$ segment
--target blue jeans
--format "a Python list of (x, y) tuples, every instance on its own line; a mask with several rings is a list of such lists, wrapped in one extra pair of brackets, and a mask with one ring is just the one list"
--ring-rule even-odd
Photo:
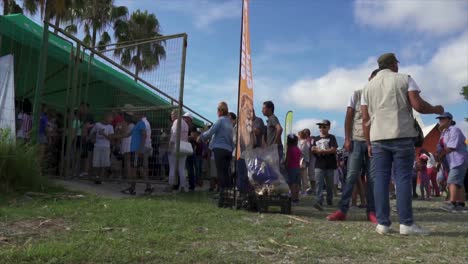
[(350, 201), (352, 197), (353, 190), (358, 177), (361, 177), (361, 173), (364, 168), (367, 176), (367, 190), (366, 194), (367, 204), (367, 213), (371, 212), (375, 212), (374, 199), (374, 181), (373, 177), (370, 173), (370, 160), (368, 155), (367, 144), (365, 141), (352, 141), (352, 149), (350, 154), (348, 158), (348, 165), (346, 181), (344, 187), (342, 196), (340, 202), (340, 211), (345, 214), (348, 212), (349, 208)]
[(195, 156), (195, 175), (195, 183), (197, 183), (202, 179), (203, 159), (201, 156)]
[(195, 173), (195, 155), (193, 154), (188, 156), (187, 155), (186, 163), (186, 167), (188, 175), (189, 183), (189, 189), (194, 191), (196, 182)]
[(334, 169), (321, 169), (317, 168), (315, 169), (316, 181), (317, 179), (316, 186), (316, 202), (320, 204), (324, 203), (323, 202), (323, 189), (324, 181), (326, 184), (327, 198), (327, 202), (331, 204), (333, 197), (334, 175)]
[(397, 193), (397, 206), (400, 224), (409, 225), (413, 225), (412, 194), (412, 172), (415, 155), (414, 141), (410, 138), (401, 138), (399, 139), (386, 140), (371, 142), (372, 150), (371, 175), (375, 176), (374, 192), (376, 212), (376, 216), (379, 224), (386, 226), (390, 226), (391, 222), (389, 217), (390, 213), (389, 196), (389, 186), (391, 177), (392, 165), (394, 170), (394, 177)]
[(236, 165), (237, 179), (236, 184), (241, 193), (245, 193), (249, 191), (250, 185), (248, 177), (248, 171), (245, 160), (244, 159), (240, 159), (236, 161), (235, 160)]

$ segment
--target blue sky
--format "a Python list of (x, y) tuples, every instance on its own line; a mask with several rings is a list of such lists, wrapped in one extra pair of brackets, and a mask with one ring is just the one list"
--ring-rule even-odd
[[(377, 67), (376, 58), (382, 53), (395, 52), (400, 61), (400, 72), (411, 74), (422, 89), (421, 96), (433, 104), (441, 104), (454, 115), (464, 132), (468, 135), (468, 124), (461, 119), (468, 115), (468, 104), (459, 94), (461, 87), (468, 83), (468, 1), (449, 0), (413, 1), (392, 1), (288, 0), (250, 0), (250, 21), (255, 104), (256, 112), (260, 113), (262, 101), (269, 100), (275, 101), (277, 115), (282, 121), (288, 109), (294, 111), (294, 129), (310, 128), (316, 133), (315, 120), (326, 119), (333, 121), (332, 133), (343, 135), (343, 123), (347, 103), (352, 91), (364, 87), (370, 72)], [(187, 32), (189, 36), (185, 82), (185, 103), (212, 120), (216, 119), (216, 103), (225, 99), (232, 110), (236, 112), (239, 59), (241, 0), (116, 0), (116, 5), (127, 5), (131, 11), (139, 9), (155, 13), (159, 20), (164, 34)], [(423, 119), (426, 125), (434, 123), (434, 115), (424, 115)]]

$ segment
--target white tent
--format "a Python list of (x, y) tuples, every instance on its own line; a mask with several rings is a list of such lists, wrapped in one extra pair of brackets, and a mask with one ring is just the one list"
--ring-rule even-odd
[(11, 134), (13, 139), (15, 138), (16, 125), (15, 124), (15, 104), (14, 100), (15, 96), (14, 81), (14, 59), (12, 54), (0, 57), (0, 130), (9, 130)]

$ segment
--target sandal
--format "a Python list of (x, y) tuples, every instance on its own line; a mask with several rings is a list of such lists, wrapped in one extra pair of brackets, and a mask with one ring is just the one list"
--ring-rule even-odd
[(128, 188), (123, 190), (122, 189), (121, 193), (126, 194), (132, 195), (136, 195), (135, 189), (131, 187)]
[(154, 188), (152, 187), (148, 187), (150, 188), (146, 188), (144, 191), (145, 195), (149, 195), (154, 192)]

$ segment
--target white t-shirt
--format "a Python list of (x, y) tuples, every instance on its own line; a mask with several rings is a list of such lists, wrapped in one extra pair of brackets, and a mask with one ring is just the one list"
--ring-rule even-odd
[(354, 95), (352, 95), (349, 100), (347, 108), (348, 107), (349, 107), (353, 109), (355, 109)]
[[(411, 76), (409, 76), (408, 81), (408, 92), (413, 91), (421, 92), (420, 88)], [(364, 96), (361, 96), (361, 105), (368, 105), (366, 101)]]
[(425, 156), (426, 156), (428, 160), (427, 159), (427, 163), (426, 167), (429, 168), (434, 168), (436, 166), (436, 162), (434, 157), (432, 153), (429, 153), (429, 156), (425, 154), (421, 154)]
[(103, 136), (103, 134), (108, 136), (114, 134), (114, 130), (112, 125), (105, 125), (99, 122), (97, 122), (94, 126), (91, 132), (92, 135), (96, 134), (96, 141), (94, 145), (96, 147), (103, 147), (110, 148), (110, 141)]
[[(125, 138), (123, 138), (121, 142), (121, 153), (126, 153), (130, 152), (131, 138), (131, 136)], [(126, 133), (131, 133), (132, 130), (135, 125), (133, 123), (129, 123), (131, 124), (128, 124)]]
[[(189, 129), (187, 124), (183, 119), (181, 122), (181, 129), (180, 140), (183, 141), (188, 141), (188, 133)], [(177, 119), (173, 121), (173, 124), (171, 128), (171, 132), (170, 141), (171, 143), (175, 143), (176, 141), (177, 123)]]
[(150, 148), (152, 147), (151, 140), (151, 127), (149, 122), (148, 122), (146, 117), (143, 117), (142, 120), (145, 124), (146, 136), (145, 142), (145, 146), (146, 148)]

